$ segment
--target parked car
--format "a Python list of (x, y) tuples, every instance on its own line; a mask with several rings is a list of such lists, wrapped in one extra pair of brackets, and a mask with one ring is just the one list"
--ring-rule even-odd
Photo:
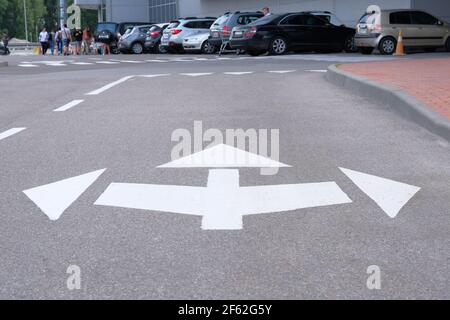
[[(308, 11), (308, 13), (310, 13), (314, 15), (324, 19), (330, 23), (336, 26), (342, 26), (346, 27), (346, 25), (334, 14), (328, 11)], [(350, 38), (349, 38), (345, 48), (344, 49), (345, 52), (349, 53), (358, 52), (358, 48), (355, 45), (354, 41), (354, 37)], [(356, 34), (356, 29), (352, 28), (354, 31)]]
[(186, 18), (172, 21), (169, 25), (163, 32), (163, 36), (161, 40), (161, 47), (166, 50), (170, 52), (183, 52), (183, 42), (184, 38), (194, 35), (197, 35), (203, 33), (208, 32), (212, 24), (217, 18)]
[(209, 31), (204, 33), (193, 35), (185, 38), (183, 42), (183, 45), (184, 51), (189, 52), (200, 52), (206, 54), (212, 54), (216, 51), (216, 47), (210, 43), (209, 39), (210, 35)]
[(227, 12), (216, 20), (212, 25), (210, 29), (210, 37), (209, 42), (213, 45), (218, 48), (221, 46), (223, 41), (229, 41), (232, 29), (237, 26), (246, 25), (255, 21), (263, 17), (265, 15), (260, 12), (238, 12), (233, 13)]
[(163, 23), (161, 24), (156, 24), (152, 26), (151, 27), (147, 33), (147, 34), (144, 45), (145, 49), (148, 51), (156, 53), (165, 53), (166, 51), (160, 46), (163, 33), (164, 30), (168, 27), (169, 23)]
[(127, 29), (125, 33), (119, 38), (118, 45), (120, 52), (125, 53), (142, 54), (144, 51), (144, 46), (147, 35), (147, 33), (153, 25), (143, 25), (141, 26), (137, 26)]
[(342, 51), (346, 46), (348, 42), (354, 35), (354, 30), (343, 26), (336, 26), (321, 18), (309, 13), (299, 12), (266, 16), (256, 21), (245, 26), (240, 26), (233, 28), (230, 40), (232, 49), (241, 49), (246, 51), (251, 55), (258, 55), (268, 51), (270, 54), (279, 55), (285, 54), (289, 51), (312, 51), (321, 52)]
[(355, 44), (363, 54), (371, 54), (374, 49), (378, 49), (381, 54), (388, 55), (393, 54), (396, 50), (399, 33), (400, 29), (403, 34), (403, 43), (406, 48), (411, 47), (416, 47), (423, 48), (427, 51), (433, 51), (440, 47), (445, 47), (447, 51), (450, 51), (450, 24), (441, 20), (426, 12), (417, 10), (390, 10), (372, 11), (364, 14), (359, 21), (355, 38)]
[(110, 44), (110, 48), (112, 53), (119, 54), (119, 49), (117, 44), (120, 38), (125, 32), (126, 30), (135, 26), (142, 25), (147, 25), (150, 23), (132, 22), (124, 22), (120, 23), (110, 22), (99, 22), (94, 33), (95, 42), (105, 42)]

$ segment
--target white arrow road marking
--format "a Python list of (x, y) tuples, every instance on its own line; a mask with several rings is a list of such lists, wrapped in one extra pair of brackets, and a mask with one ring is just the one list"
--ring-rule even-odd
[(407, 203), (421, 188), (403, 183), (376, 176), (363, 173), (343, 168), (339, 169), (365, 193), (373, 200), (377, 203), (380, 208), (391, 218), (395, 218), (400, 211)]
[(167, 185), (124, 184), (112, 183), (94, 204), (98, 205), (176, 213), (203, 216), (202, 225), (202, 230), (239, 230), (243, 228), (242, 219), (244, 215), (250, 215), (297, 210), (298, 209), (352, 203), (351, 199), (339, 188), (335, 182), (251, 187), (239, 187), (239, 170), (231, 169), (222, 169), (218, 170), (210, 170), (207, 187), (172, 186)]
[(104, 173), (106, 169), (100, 170), (81, 175), (34, 188), (23, 191), (52, 221), (58, 220), (65, 210), (79, 198), (85, 191), (88, 188)]
[(139, 75), (139, 77), (148, 78), (152, 78), (166, 76), (170, 76), (170, 74), (155, 74), (151, 75)]
[(26, 130), (26, 128), (13, 128), (1, 133), (0, 134), (0, 140), (6, 139), (7, 138), (24, 130)]
[(73, 100), (67, 104), (52, 111), (57, 112), (61, 112), (66, 111), (82, 103), (85, 100)]
[(263, 156), (252, 153), (223, 144), (220, 144), (196, 153), (159, 166), (158, 168), (197, 168), (201, 167), (218, 168), (224, 168), (249, 167), (254, 168), (256, 167), (261, 168), (290, 167), (290, 166)]
[(212, 75), (214, 73), (181, 73), (181, 75), (193, 77), (197, 77), (202, 76)]
[(129, 80), (135, 76), (126, 76), (116, 81), (106, 85), (101, 88), (98, 89), (88, 93), (85, 95), (97, 95), (106, 91), (120, 84)]
[(229, 75), (242, 75), (251, 74), (254, 72), (224, 72), (224, 74)]
[(276, 70), (272, 71), (266, 71), (269, 73), (283, 74), (296, 72), (296, 70)]

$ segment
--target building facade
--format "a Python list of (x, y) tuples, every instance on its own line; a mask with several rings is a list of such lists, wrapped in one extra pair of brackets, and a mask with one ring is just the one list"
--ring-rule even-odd
[(194, 16), (218, 16), (228, 11), (254, 11), (266, 6), (270, 7), (272, 12), (276, 13), (311, 10), (327, 10), (333, 12), (347, 25), (355, 25), (359, 18), (368, 6), (374, 4), (378, 5), (383, 9), (420, 9), (425, 10), (445, 20), (450, 22), (450, 0), (75, 0), (75, 4), (85, 8), (99, 10), (99, 20), (121, 22), (127, 21), (158, 22), (165, 22), (179, 17)]

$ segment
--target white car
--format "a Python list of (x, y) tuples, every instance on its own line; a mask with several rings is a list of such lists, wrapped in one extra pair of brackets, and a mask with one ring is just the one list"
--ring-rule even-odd
[(201, 52), (205, 54), (212, 54), (216, 51), (216, 47), (209, 42), (208, 40), (210, 36), (210, 32), (208, 30), (208, 32), (197, 34), (184, 38), (183, 43), (183, 49), (187, 52)]

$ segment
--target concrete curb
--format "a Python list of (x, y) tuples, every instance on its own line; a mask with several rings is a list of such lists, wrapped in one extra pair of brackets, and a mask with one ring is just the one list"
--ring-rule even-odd
[(0, 62), (0, 68), (3, 67), (7, 67), (8, 66), (8, 62)]
[(341, 70), (335, 65), (330, 65), (325, 78), (330, 82), (365, 97), (375, 98), (382, 103), (389, 106), (395, 111), (404, 117), (416, 123), (430, 131), (442, 137), (450, 142), (450, 121), (435, 112), (401, 90), (392, 88), (363, 78)]

